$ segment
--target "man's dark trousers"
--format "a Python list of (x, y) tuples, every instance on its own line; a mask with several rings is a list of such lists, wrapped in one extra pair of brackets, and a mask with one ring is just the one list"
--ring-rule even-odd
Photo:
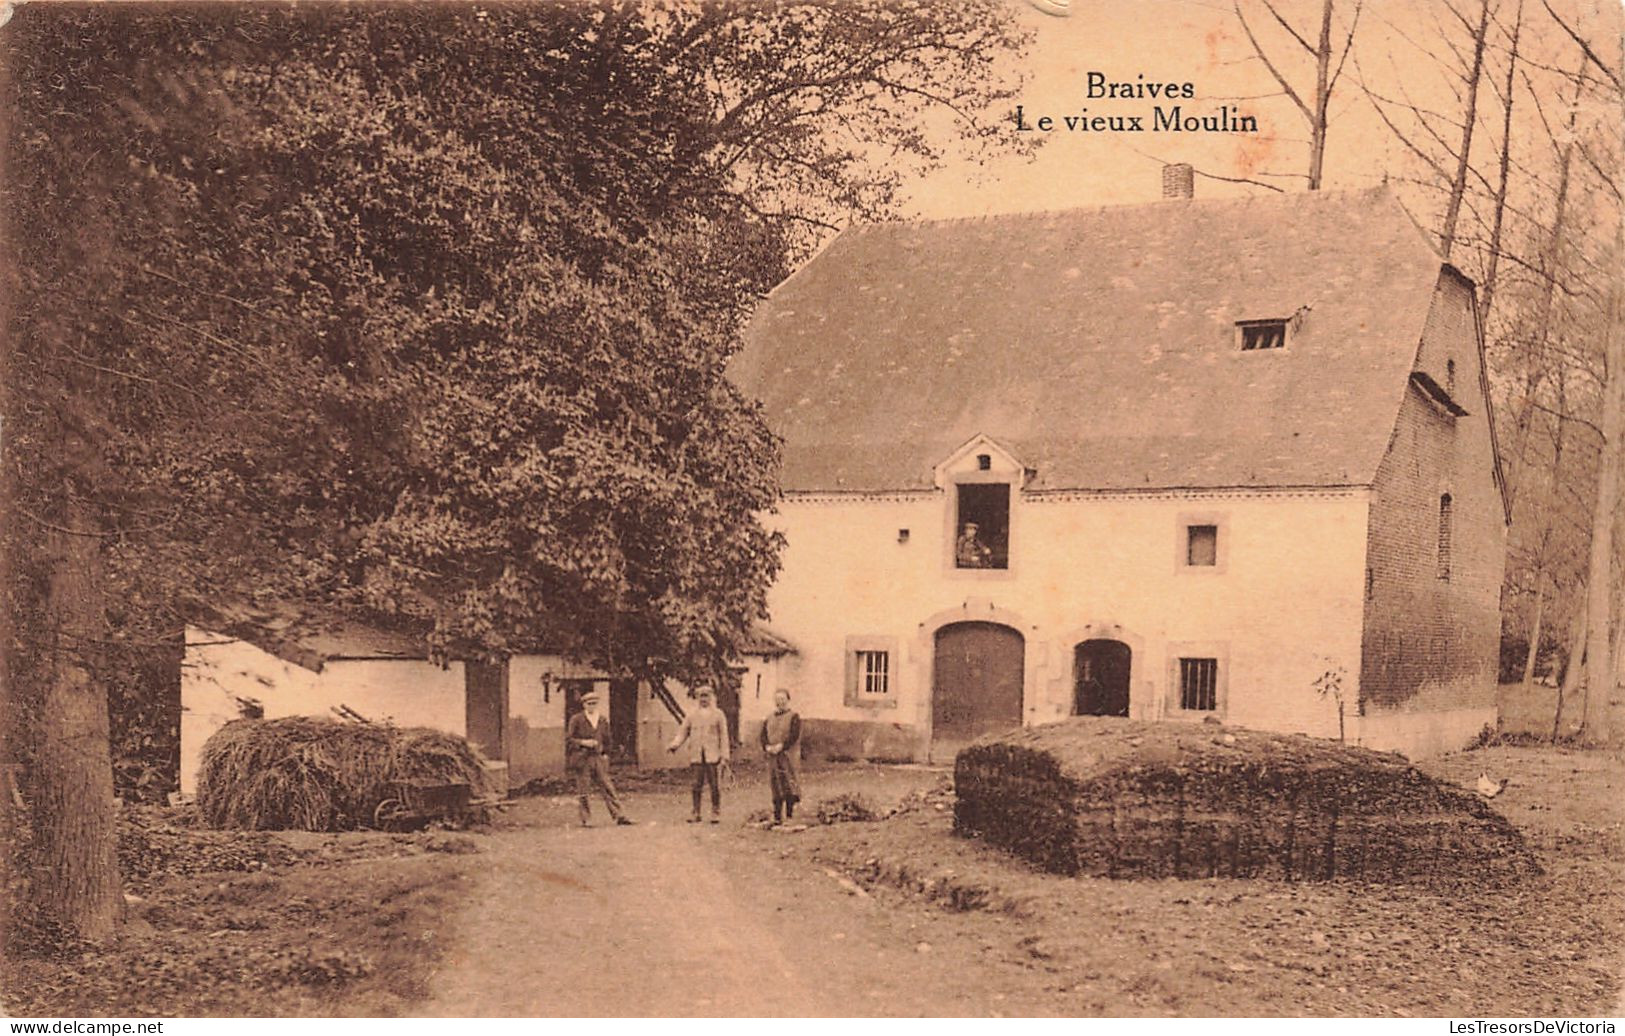
[(577, 758), (574, 764), (575, 784), (578, 797), (581, 823), (586, 824), (590, 819), (590, 797), (595, 788), (602, 796), (610, 816), (618, 822), (624, 817), (615, 788), (609, 776), (607, 758), (595, 752)]
[(702, 788), (709, 782), (710, 789), (712, 817), (720, 815), (720, 793), (718, 781), (719, 764), (715, 762), (697, 762), (690, 765), (693, 775), (692, 796), (693, 818), (701, 817)]

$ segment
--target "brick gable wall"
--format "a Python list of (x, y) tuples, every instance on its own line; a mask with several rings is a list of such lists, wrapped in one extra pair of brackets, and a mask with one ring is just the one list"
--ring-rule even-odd
[[(1362, 633), (1360, 700), (1362, 713), (1483, 707), (1494, 703), (1501, 584), (1505, 549), (1504, 511), (1496, 478), (1487, 402), (1484, 395), (1471, 289), (1453, 273), (1442, 274), (1418, 350), (1417, 366), (1442, 386), (1449, 384), (1448, 363), (1454, 361), (1454, 398), (1469, 413), (1455, 418), (1413, 385), (1406, 389), (1390, 445), (1372, 489), (1367, 553), (1368, 585)], [(1447, 581), (1439, 576), (1439, 498), (1447, 492), (1451, 498), (1450, 575)]]

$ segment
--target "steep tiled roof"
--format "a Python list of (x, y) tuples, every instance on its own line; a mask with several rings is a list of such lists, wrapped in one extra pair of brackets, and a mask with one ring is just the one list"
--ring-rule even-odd
[(794, 644), (771, 628), (759, 623), (752, 623), (747, 632), (747, 636), (739, 648), (741, 654), (769, 658), (798, 653)]
[(330, 661), (355, 660), (428, 660), (427, 625), (393, 618), (393, 626), (382, 622), (370, 622), (329, 609), (304, 603), (254, 604), (238, 599), (220, 599), (205, 605), (197, 619), (213, 633), (239, 638), (296, 665), (318, 672)]
[[(769, 296), (760, 309), (730, 372), (743, 389), (763, 401), (769, 425), (785, 439), (784, 487), (788, 490), (896, 490), (930, 487), (933, 466), (979, 432), (995, 437), (1035, 471), (1032, 490), (1369, 484), (1386, 449), (1442, 263), (1391, 194), (1378, 190), (1193, 201), (943, 221), (884, 224), (848, 229)], [(1283, 350), (1242, 352), (1236, 339), (1238, 320), (1292, 318), (1290, 346)]]

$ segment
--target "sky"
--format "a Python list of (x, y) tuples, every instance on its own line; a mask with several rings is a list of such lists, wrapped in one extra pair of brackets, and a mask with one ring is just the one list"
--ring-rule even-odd
[[(906, 213), (929, 218), (1144, 202), (1161, 197), (1161, 164), (1182, 161), (1218, 175), (1262, 178), (1289, 190), (1303, 190), (1305, 181), (1275, 176), (1306, 171), (1308, 126), (1253, 53), (1229, 2), (1217, 0), (1070, 0), (1070, 17), (1044, 15), (1028, 0), (1008, 0), (1011, 16), (1034, 31), (1034, 43), (1020, 61), (1028, 76), (1017, 101), (1029, 126), (1041, 115), (1068, 115), (1141, 116), (1149, 129), (1153, 100), (1088, 99), (1088, 74), (1095, 70), (1111, 81), (1192, 83), (1194, 98), (1177, 100), (1187, 114), (1232, 106), (1258, 119), (1258, 133), (1048, 132), (1035, 158), (999, 159), (980, 169), (957, 160), (909, 187)], [(1462, 109), (1436, 58), (1450, 58), (1444, 39), (1454, 27), (1441, 0), (1367, 0), (1356, 43), (1333, 97), (1326, 188), (1357, 188), (1416, 172), (1415, 162), (1384, 127), (1361, 86), (1362, 80), (1390, 96), (1402, 87), (1415, 102), (1449, 115)], [(1259, 0), (1243, 0), (1242, 7), (1260, 41), (1306, 100), (1313, 96), (1314, 62), (1272, 22)], [(1525, 49), (1539, 58), (1572, 64), (1578, 51), (1547, 16), (1539, 0), (1525, 0)], [(1619, 34), (1619, 0), (1552, 0), (1554, 6), (1605, 43)], [(1276, 0), (1276, 6), (1312, 41), (1319, 26), (1320, 0)], [(1262, 188), (1197, 177), (1198, 198), (1260, 193)], [(1495, 0), (1508, 24), (1519, 0)], [(1556, 79), (1536, 70), (1534, 87), (1545, 92)], [(1340, 27), (1354, 0), (1336, 0)], [(1499, 102), (1487, 89), (1480, 103), (1496, 114)], [(1515, 111), (1519, 118), (1535, 117), (1527, 98)], [(1474, 0), (1454, 0), (1460, 8), (1476, 14)], [(1500, 130), (1497, 114), (1483, 141)], [(1592, 115), (1618, 120), (1617, 111)]]

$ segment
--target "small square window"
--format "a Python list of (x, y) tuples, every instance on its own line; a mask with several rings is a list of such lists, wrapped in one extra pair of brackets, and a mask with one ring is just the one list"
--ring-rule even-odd
[(1186, 565), (1211, 567), (1217, 565), (1217, 548), (1218, 530), (1216, 525), (1189, 525), (1187, 529)]
[(899, 660), (896, 638), (867, 635), (854, 635), (846, 637), (844, 703), (848, 706), (886, 708), (897, 707), (898, 688), (895, 663)]
[(891, 693), (890, 677), (889, 652), (877, 650), (861, 650), (856, 653), (855, 673), (857, 680), (857, 693), (866, 696), (881, 696)]
[(1242, 351), (1256, 351), (1280, 349), (1285, 347), (1287, 320), (1242, 321), (1238, 323)]
[(1214, 658), (1180, 658), (1179, 663), (1180, 697), (1180, 708), (1187, 711), (1217, 711), (1217, 690), (1218, 660)]

